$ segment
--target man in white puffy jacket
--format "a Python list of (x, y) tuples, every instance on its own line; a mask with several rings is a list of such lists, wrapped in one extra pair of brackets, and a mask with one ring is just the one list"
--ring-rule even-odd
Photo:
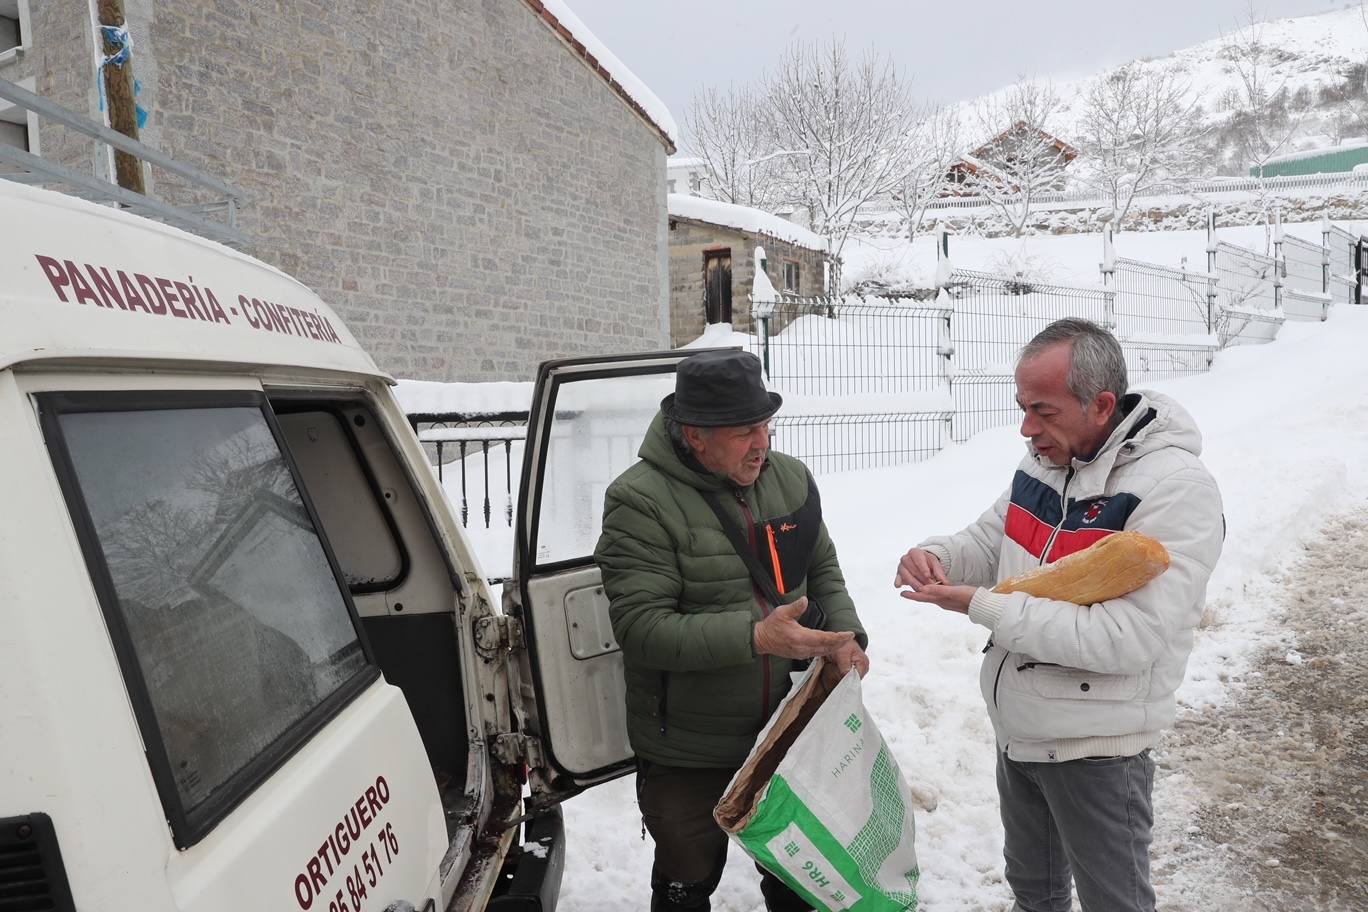
[[(1171, 399), (1157, 393), (1129, 392), (1123, 354), (1113, 335), (1088, 321), (1072, 319), (1053, 322), (1025, 347), (1015, 372), (1028, 452), (1004, 495), (972, 525), (957, 534), (929, 539), (902, 557), (896, 581), (906, 597), (959, 612), (991, 631), (979, 680), (998, 741), (997, 779), (1005, 838), (1006, 876), (1020, 912), (1067, 912), (1072, 878), (1086, 912), (1126, 912), (1155, 908), (1149, 873), (1154, 762), (1149, 752), (1175, 717), (1175, 699), (1203, 610), (1206, 586), (1221, 549), (1224, 527), (1218, 486), (1199, 458), (1201, 437), (1190, 415)], [(1142, 531), (1167, 547), (1172, 564), (1162, 575), (1129, 595), (1092, 606), (988, 590), (998, 582), (1077, 551), (1121, 529)]]

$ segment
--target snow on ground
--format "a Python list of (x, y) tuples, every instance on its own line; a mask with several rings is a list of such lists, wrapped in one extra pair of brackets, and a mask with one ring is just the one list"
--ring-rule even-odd
[[(1012, 238), (950, 237), (949, 258), (956, 268), (1010, 274), (1021, 271), (1029, 278), (1063, 284), (1093, 286), (1100, 284), (1100, 267), (1103, 257), (1103, 242), (1100, 233)], [(848, 285), (868, 278), (890, 283), (929, 286), (936, 267), (935, 237), (927, 231), (910, 243), (904, 238), (851, 237), (843, 249), (843, 281)], [(1190, 271), (1206, 272), (1206, 232), (1202, 230), (1150, 232), (1119, 232), (1114, 235), (1115, 255), (1178, 269), (1185, 257)], [(1218, 227), (1217, 239), (1260, 253), (1271, 252), (1272, 230), (1257, 226)], [(1321, 244), (1321, 222), (1284, 223), (1285, 234)], [(1368, 230), (1368, 221), (1338, 221), (1334, 224), (1357, 235)]]
[[(978, 694), (977, 673), (985, 632), (959, 616), (899, 599), (891, 584), (900, 553), (929, 534), (959, 529), (986, 508), (1006, 485), (1023, 449), (1014, 427), (990, 430), (925, 462), (896, 468), (828, 475), (822, 479), (824, 508), (846, 575), (871, 637), (872, 666), (865, 697), (910, 782), (926, 800), (917, 817), (924, 910), (1006, 910), (990, 729)], [(1179, 704), (1186, 715), (1221, 707), (1251, 674), (1250, 661), (1267, 645), (1292, 648), (1271, 602), (1278, 593), (1274, 575), (1328, 517), (1368, 498), (1368, 358), (1368, 310), (1339, 306), (1328, 323), (1288, 324), (1275, 344), (1222, 351), (1210, 374), (1154, 385), (1186, 404), (1204, 431), (1205, 459), (1223, 489), (1228, 527), (1225, 551), (1209, 588), (1210, 625), (1199, 632)], [(649, 905), (650, 842), (643, 841), (630, 777), (593, 790), (567, 803), (568, 854), (561, 908), (568, 910), (641, 910)], [(1182, 767), (1162, 770), (1157, 786), (1156, 870), (1161, 906), (1184, 886), (1168, 873), (1189, 866), (1190, 854), (1172, 868), (1168, 854), (1185, 846), (1199, 796), (1184, 786)], [(734, 850), (713, 907), (736, 912), (763, 909), (754, 869)]]

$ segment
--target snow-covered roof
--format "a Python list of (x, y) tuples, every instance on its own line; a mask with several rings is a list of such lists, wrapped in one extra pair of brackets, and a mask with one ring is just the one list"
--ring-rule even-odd
[(749, 207), (682, 194), (668, 194), (668, 211), (670, 216), (689, 219), (755, 233), (763, 233), (808, 249), (824, 252), (829, 251), (826, 239), (809, 230), (770, 213)]
[(1306, 149), (1274, 156), (1266, 160), (1265, 166), (1315, 158), (1326, 155), (1350, 151), (1368, 149), (1368, 139), (1349, 142), (1344, 142), (1337, 146), (1329, 146)]
[(568, 42), (571, 46), (624, 100), (657, 129), (672, 151), (678, 143), (679, 132), (676, 122), (663, 102), (586, 27), (564, 0), (524, 0), (559, 34)]
[(671, 157), (667, 160), (667, 169), (686, 168), (698, 168), (706, 166), (706, 159), (699, 157), (689, 157), (676, 155)]

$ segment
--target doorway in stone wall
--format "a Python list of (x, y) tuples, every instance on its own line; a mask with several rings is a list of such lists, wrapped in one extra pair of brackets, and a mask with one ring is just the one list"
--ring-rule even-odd
[(726, 323), (732, 322), (732, 300), (731, 255), (730, 248), (716, 248), (704, 251), (705, 304), (705, 316), (707, 324)]

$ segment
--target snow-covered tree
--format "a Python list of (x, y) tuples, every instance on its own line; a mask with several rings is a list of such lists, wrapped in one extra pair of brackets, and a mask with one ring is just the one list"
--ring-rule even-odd
[(778, 196), (778, 170), (782, 163), (773, 155), (763, 111), (764, 97), (752, 88), (730, 86), (724, 91), (709, 87), (694, 95), (686, 113), (690, 151), (704, 162), (711, 196), (723, 201), (769, 210), (781, 202)]
[(829, 239), (832, 253), (838, 257), (858, 213), (870, 200), (892, 194), (907, 174), (909, 155), (916, 142), (914, 127), (920, 113), (906, 82), (889, 58), (868, 53), (856, 64), (849, 59), (842, 41), (834, 40), (826, 45), (791, 45), (766, 83), (764, 112), (774, 161), (779, 162), (784, 198), (808, 211), (813, 230)]
[(1251, 15), (1247, 25), (1226, 39), (1220, 52), (1238, 79), (1230, 98), (1232, 109), (1228, 125), (1241, 164), (1249, 166), (1257, 177), (1261, 177), (1269, 160), (1286, 151), (1301, 118), (1289, 110), (1287, 85), (1289, 76), (1276, 73), (1276, 66), (1284, 53), (1264, 39), (1262, 25)]
[(937, 107), (926, 112), (913, 128), (912, 146), (908, 156), (907, 167), (894, 192), (893, 199), (906, 224), (909, 241), (914, 240), (919, 229), (928, 203), (939, 196), (948, 187), (948, 174), (951, 167), (958, 159), (963, 149), (959, 117), (952, 108)]
[(981, 196), (1020, 236), (1029, 218), (1031, 204), (1042, 193), (1060, 190), (1064, 185), (1064, 170), (1075, 151), (1051, 132), (1059, 101), (1050, 84), (1024, 80), (1004, 91), (986, 98), (977, 107), (973, 115), (976, 127), (987, 139), (985, 144), (963, 158), (963, 191)]
[(1077, 141), (1080, 149), (1079, 180), (1110, 199), (1116, 225), (1120, 226), (1134, 198), (1197, 173), (1205, 163), (1204, 128), (1198, 101), (1189, 82), (1176, 71), (1168, 68), (1151, 69), (1139, 64), (1129, 64), (1092, 82), (1085, 91)]

